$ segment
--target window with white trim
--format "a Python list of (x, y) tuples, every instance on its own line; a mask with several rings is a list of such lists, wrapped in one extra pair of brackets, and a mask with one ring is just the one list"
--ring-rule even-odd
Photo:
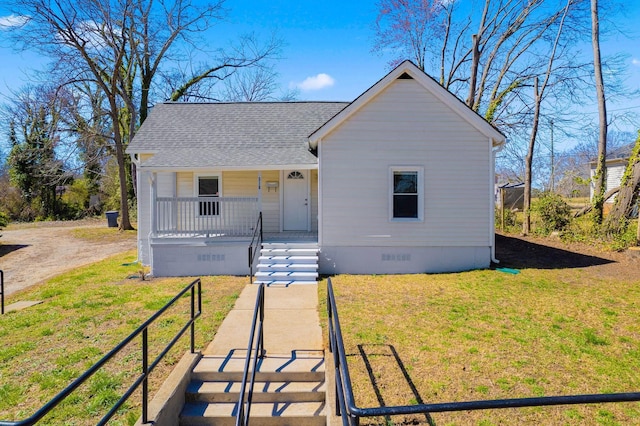
[(421, 221), (423, 218), (423, 201), (422, 176), (423, 172), (421, 167), (392, 167), (390, 170), (390, 185), (391, 189), (390, 202), (390, 218), (394, 221)]
[(215, 200), (219, 197), (219, 193), (220, 181), (218, 176), (199, 176), (197, 179), (197, 183), (198, 197), (209, 197), (213, 200), (199, 201), (198, 211), (200, 216), (212, 216), (219, 215), (219, 202)]

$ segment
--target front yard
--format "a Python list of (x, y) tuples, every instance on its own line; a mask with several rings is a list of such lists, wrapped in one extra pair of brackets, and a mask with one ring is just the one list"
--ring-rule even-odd
[[(624, 258), (622, 254), (590, 252), (586, 254), (546, 246), (529, 241), (503, 239), (498, 243), (498, 258), (504, 258), (503, 266), (519, 269), (519, 274), (488, 270), (452, 274), (383, 276), (335, 276), (333, 281), (358, 407), (523, 397), (610, 392), (639, 392), (640, 386), (640, 259)], [(640, 424), (640, 403), (617, 403), (586, 406), (567, 406), (433, 414), (433, 422), (438, 425), (493, 425), (504, 424), (589, 425), (593, 424), (616, 425)], [(363, 419), (360, 424), (428, 424), (424, 415), (389, 419)], [(324, 305), (326, 284), (319, 291)]]
[[(544, 245), (550, 241), (499, 237), (497, 257), (502, 260), (501, 266), (519, 270), (518, 274), (489, 270), (450, 274), (378, 276), (335, 276), (333, 280), (359, 407), (567, 394), (640, 391), (640, 259), (621, 253), (603, 253), (580, 246)], [(175, 295), (190, 279), (155, 279), (141, 282), (137, 265), (127, 264), (136, 258), (134, 251), (59, 276), (35, 287), (10, 296), (8, 303), (18, 300), (43, 300), (42, 304), (0, 317), (0, 420), (16, 420), (27, 417)], [(432, 414), (432, 424), (445, 425), (550, 424), (555, 425), (619, 425), (640, 424), (640, 402), (587, 406), (571, 406)], [(42, 424), (93, 424), (140, 368), (139, 348), (134, 346), (104, 372), (100, 374)], [(246, 277), (204, 277), (204, 315), (196, 329), (198, 346), (207, 345), (247, 281)], [(181, 325), (189, 302), (186, 297), (178, 308), (160, 321), (150, 333), (151, 339), (163, 340)], [(362, 420), (361, 424), (427, 424), (424, 415), (404, 418)], [(135, 396), (113, 424), (130, 424), (139, 414), (139, 396)], [(186, 338), (151, 384), (155, 390), (188, 346)], [(319, 283), (321, 317), (324, 313), (325, 281)]]
[[(131, 264), (136, 257), (136, 252), (129, 252), (55, 277), (42, 284), (12, 295), (7, 300), (8, 304), (18, 300), (39, 300), (43, 303), (21, 311), (10, 312), (0, 317), (0, 420), (21, 420), (28, 417), (126, 337), (188, 284), (193, 280), (189, 278), (157, 279), (141, 282), (139, 265)], [(102, 370), (98, 371), (79, 391), (73, 394), (39, 424), (52, 424), (94, 425), (113, 405), (139, 373), (141, 366), (140, 338), (136, 340)], [(203, 277), (203, 315), (196, 325), (196, 344), (200, 349), (206, 347), (247, 282), (246, 277)], [(184, 324), (189, 316), (190, 297), (187, 295), (149, 328), (150, 360), (154, 359), (158, 353)], [(150, 390), (152, 397), (174, 365), (189, 348), (188, 332), (169, 353), (166, 362), (160, 364), (151, 377)], [(140, 393), (136, 392), (111, 425), (133, 424), (140, 414)]]

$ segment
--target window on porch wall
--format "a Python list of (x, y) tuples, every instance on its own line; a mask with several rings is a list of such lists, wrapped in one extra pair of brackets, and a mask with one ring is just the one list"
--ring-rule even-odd
[[(209, 177), (198, 177), (198, 196), (201, 197), (219, 198), (219, 177), (215, 176)], [(219, 202), (212, 200), (210, 201), (199, 201), (199, 216), (215, 216), (219, 215)]]

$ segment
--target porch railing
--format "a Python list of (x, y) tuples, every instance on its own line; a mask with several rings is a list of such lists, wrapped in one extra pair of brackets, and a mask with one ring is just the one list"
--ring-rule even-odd
[(237, 405), (236, 418), (235, 426), (248, 426), (255, 384), (255, 379), (258, 368), (258, 362), (264, 358), (266, 354), (264, 347), (264, 314), (265, 286), (262, 282), (258, 288), (252, 322), (244, 368), (242, 381), (240, 389), (240, 394)]
[(248, 248), (248, 255), (249, 277), (249, 282), (252, 283), (253, 281), (253, 268), (255, 261), (255, 256), (259, 253), (262, 246), (263, 240), (262, 212), (259, 212), (259, 215), (255, 230), (254, 230), (252, 238)]
[(158, 197), (155, 202), (153, 232), (154, 236), (174, 236), (181, 237), (190, 236), (221, 237), (251, 237), (257, 220), (259, 211), (258, 198), (254, 197)]

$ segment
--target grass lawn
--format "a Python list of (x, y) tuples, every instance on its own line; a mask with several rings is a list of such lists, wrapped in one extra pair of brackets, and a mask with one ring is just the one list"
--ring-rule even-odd
[[(21, 311), (8, 313), (0, 318), (0, 420), (20, 420), (29, 416), (139, 326), (190, 282), (191, 278), (155, 279), (145, 282), (135, 277), (139, 271), (138, 265), (126, 265), (137, 257), (135, 252), (129, 252), (57, 277), (37, 286), (10, 296), (5, 304), (20, 300), (42, 300), (42, 304)], [(141, 366), (141, 345), (138, 339), (84, 385), (39, 424), (54, 424), (93, 425), (103, 416), (139, 373)], [(219, 326), (247, 282), (246, 277), (204, 277), (203, 282), (203, 315), (196, 324), (196, 347), (203, 348), (212, 340)], [(149, 329), (151, 361), (184, 324), (190, 312), (190, 298), (188, 294)], [(152, 376), (150, 391), (154, 394), (173, 366), (189, 348), (188, 333), (169, 354), (166, 362), (159, 365)], [(140, 414), (140, 395), (138, 391), (129, 401), (126, 408), (110, 424), (133, 424)]]
[[(451, 274), (379, 276), (335, 276), (333, 282), (358, 407), (405, 405), (420, 403), (612, 392), (640, 392), (640, 282), (631, 278), (601, 276), (587, 268), (562, 269), (524, 269), (517, 275), (487, 270)], [(640, 402), (592, 405), (549, 407), (433, 414), (433, 422), (438, 425), (514, 425), (518, 424), (573, 425), (640, 425)], [(362, 419), (361, 424), (428, 424), (424, 416), (386, 419)], [(326, 284), (323, 280), (320, 286), (321, 313), (326, 319)]]

